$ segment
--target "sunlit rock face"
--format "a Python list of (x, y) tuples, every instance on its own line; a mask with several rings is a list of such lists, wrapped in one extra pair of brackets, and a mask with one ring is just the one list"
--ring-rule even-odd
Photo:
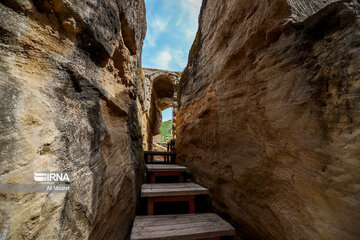
[(140, 79), (141, 67), (140, 61), (142, 45), (146, 30), (145, 13), (145, 5), (143, 0), (128, 1), (112, 0), (103, 1), (63, 0), (42, 1), (34, 0), (6, 0), (0, 2), (0, 66), (1, 110), (0, 114), (1, 128), (0, 183), (34, 183), (33, 172), (57, 172), (68, 171), (72, 173), (71, 192), (58, 194), (0, 194), (0, 239), (123, 239), (128, 232), (135, 213), (136, 195), (142, 176), (142, 152), (141, 127), (138, 120), (143, 110), (143, 84)]
[(187, 165), (193, 173), (196, 181), (210, 188), (214, 209), (237, 227), (237, 235), (245, 239), (360, 239), (360, 233), (360, 127), (360, 60), (359, 3), (355, 1), (289, 1), (281, 0), (275, 1), (215, 0), (203, 2), (197, 35), (189, 55), (189, 62), (180, 81), (179, 110), (177, 114), (177, 159)]

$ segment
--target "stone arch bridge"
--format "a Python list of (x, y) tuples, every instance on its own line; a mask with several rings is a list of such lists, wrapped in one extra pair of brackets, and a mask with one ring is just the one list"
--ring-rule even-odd
[(160, 128), (162, 121), (162, 111), (170, 107), (173, 107), (173, 123), (172, 130), (175, 139), (176, 135), (175, 130), (176, 126), (177, 96), (177, 88), (182, 72), (172, 71), (157, 69), (143, 68), (144, 94), (143, 98), (145, 99), (143, 118), (146, 122), (143, 126), (143, 136), (143, 145), (145, 150), (151, 150), (153, 146), (153, 136), (154, 136), (160, 133)]

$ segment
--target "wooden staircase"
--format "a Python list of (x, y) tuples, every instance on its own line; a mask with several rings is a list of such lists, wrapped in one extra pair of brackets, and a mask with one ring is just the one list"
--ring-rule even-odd
[[(136, 216), (131, 233), (130, 240), (146, 240), (185, 239), (220, 240), (220, 237), (234, 235), (235, 231), (233, 227), (214, 213), (196, 213), (195, 198), (198, 195), (210, 194), (207, 189), (195, 183), (184, 181), (184, 175), (189, 170), (185, 167), (174, 163), (175, 156), (173, 150), (170, 155), (169, 152), (154, 152), (146, 151), (145, 157), (147, 172), (150, 176), (150, 184), (143, 184), (141, 190), (141, 197), (147, 198), (147, 216)], [(154, 216), (154, 203), (159, 202), (184, 202), (188, 202), (189, 208), (189, 214), (165, 215), (158, 215)], [(162, 177), (177, 177), (178, 183), (156, 183), (157, 179)], [(154, 155), (164, 156), (164, 162), (154, 161)]]

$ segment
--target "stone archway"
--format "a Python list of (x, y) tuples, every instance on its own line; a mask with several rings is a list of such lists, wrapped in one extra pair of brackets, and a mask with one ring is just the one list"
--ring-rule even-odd
[(172, 126), (174, 138), (175, 138), (175, 119), (177, 107), (177, 86), (182, 72), (177, 72), (155, 69), (148, 69), (144, 68), (143, 71), (145, 79), (145, 92), (147, 120), (146, 132), (147, 134), (143, 136), (143, 141), (144, 149), (151, 150), (153, 145), (153, 136), (154, 136), (160, 133), (160, 128), (162, 121), (162, 111), (170, 107), (173, 107), (173, 126)]

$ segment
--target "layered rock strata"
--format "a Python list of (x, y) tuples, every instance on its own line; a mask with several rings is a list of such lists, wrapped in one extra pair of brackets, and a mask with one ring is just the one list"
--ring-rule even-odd
[(237, 0), (219, 1), (204, 1), (201, 10), (197, 35), (189, 55), (189, 61), (179, 84), (179, 110), (177, 114), (177, 159), (186, 164), (194, 174), (195, 180), (210, 189), (214, 209), (233, 223), (242, 239), (360, 239), (360, 174), (360, 104), (360, 31), (359, 5), (357, 1), (302, 0), (254, 1)]
[(141, 50), (146, 30), (145, 13), (145, 5), (143, 0), (129, 1), (111, 0), (107, 1), (33, 0), (5, 0), (0, 2), (0, 72), (1, 103), (0, 119), (1, 123), (0, 136), (1, 148), (0, 184), (21, 183), (34, 183), (33, 172), (71, 172), (71, 191), (67, 193), (0, 194), (0, 239), (123, 239), (128, 232), (135, 213), (136, 203), (136, 193), (140, 183), (143, 169), (141, 129), (141, 119), (145, 101), (143, 97), (144, 85), (141, 78)]

